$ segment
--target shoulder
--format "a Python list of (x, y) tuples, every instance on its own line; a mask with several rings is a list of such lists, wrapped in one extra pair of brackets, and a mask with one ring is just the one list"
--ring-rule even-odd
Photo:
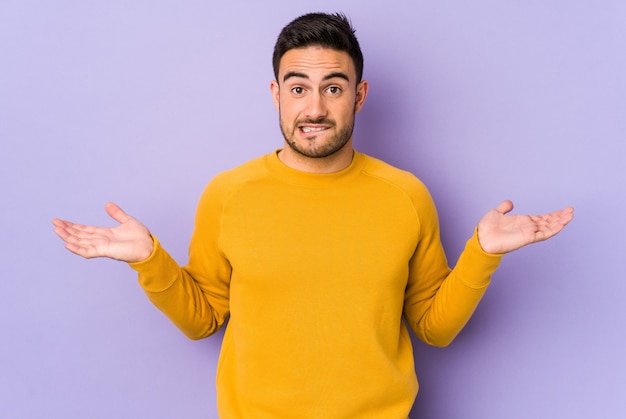
[(411, 196), (425, 194), (429, 194), (427, 187), (420, 179), (411, 172), (401, 169), (381, 160), (368, 155), (361, 154), (365, 161), (363, 170), (363, 174), (387, 183), (391, 186), (395, 187)]
[(231, 169), (225, 171), (218, 174), (210, 181), (209, 185), (236, 186), (250, 182), (267, 175), (267, 169), (265, 163), (266, 156), (261, 156), (248, 161)]
[(248, 161), (231, 169), (219, 173), (209, 181), (202, 194), (200, 200), (200, 205), (210, 203), (221, 205), (239, 190), (254, 183), (259, 180), (267, 177), (268, 171), (265, 162), (266, 156), (261, 156)]
[(253, 159), (233, 168), (217, 174), (207, 185), (207, 189), (214, 190), (221, 190), (225, 191), (238, 189), (259, 180), (266, 178), (269, 174), (266, 162), (268, 155), (264, 155)]
[(365, 160), (363, 174), (386, 184), (391, 188), (404, 195), (411, 203), (418, 217), (421, 221), (428, 220), (437, 221), (437, 211), (430, 192), (425, 184), (416, 176), (410, 172), (396, 167), (379, 159), (367, 155), (363, 155)]

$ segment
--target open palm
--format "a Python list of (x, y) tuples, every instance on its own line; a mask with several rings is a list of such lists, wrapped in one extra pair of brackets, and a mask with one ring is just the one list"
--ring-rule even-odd
[(513, 208), (513, 203), (507, 199), (497, 207), (486, 214), (480, 221), (478, 225), (478, 237), (483, 250), (488, 253), (498, 254), (510, 252), (529, 244), (545, 240), (559, 233), (573, 218), (573, 208), (569, 207), (546, 214), (540, 215), (507, 215)]
[(133, 217), (125, 213), (120, 207), (113, 203), (108, 203), (105, 207), (106, 212), (120, 224), (116, 227), (110, 228), (84, 225), (58, 219), (53, 219), (54, 231), (66, 243), (65, 247), (71, 252), (86, 258), (105, 257), (130, 262), (138, 262), (146, 259), (152, 253), (153, 243), (149, 230), (141, 223)]

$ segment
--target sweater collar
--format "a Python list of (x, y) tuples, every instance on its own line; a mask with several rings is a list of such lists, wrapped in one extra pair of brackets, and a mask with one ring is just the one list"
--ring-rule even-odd
[(272, 153), (265, 155), (265, 164), (269, 172), (283, 182), (299, 186), (325, 188), (335, 186), (339, 183), (347, 182), (360, 174), (366, 162), (366, 156), (354, 150), (353, 158), (350, 164), (344, 169), (337, 172), (322, 174), (312, 173), (300, 171), (292, 168), (283, 163), (278, 157), (278, 153), (282, 149), (277, 149)]

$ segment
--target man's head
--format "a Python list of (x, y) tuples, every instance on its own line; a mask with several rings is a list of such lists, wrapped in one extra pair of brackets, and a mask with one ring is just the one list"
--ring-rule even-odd
[(279, 113), (280, 127), (285, 140), (285, 148), (278, 154), (282, 161), (291, 167), (306, 171), (327, 172), (339, 170), (347, 166), (353, 157), (352, 136), (356, 113), (360, 111), (367, 95), (368, 83), (362, 79), (363, 59), (354, 32), (344, 15), (308, 14), (296, 19), (284, 28), (277, 41), (274, 56), (274, 67), (276, 79), (270, 84), (273, 99)]
[(342, 14), (309, 13), (297, 18), (284, 27), (279, 36), (275, 45), (273, 55), (273, 69), (277, 81), (281, 58), (286, 52), (292, 49), (305, 48), (311, 46), (316, 46), (345, 52), (352, 58), (357, 77), (356, 83), (361, 82), (363, 71), (363, 55), (355, 35), (355, 31), (347, 17)]

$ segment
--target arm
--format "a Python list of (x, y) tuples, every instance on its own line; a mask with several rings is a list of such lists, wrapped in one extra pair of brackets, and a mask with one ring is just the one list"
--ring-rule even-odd
[(489, 284), (491, 275), (497, 268), (504, 253), (517, 249), (525, 245), (546, 239), (555, 235), (573, 218), (573, 210), (569, 208), (540, 216), (517, 216), (505, 215), (513, 209), (511, 201), (505, 201), (495, 209), (488, 212), (480, 221), (474, 235), (467, 243), (453, 270), (449, 270), (439, 238), (439, 228), (434, 207), (431, 201), (426, 201), (428, 205), (422, 203), (420, 217), (424, 225), (422, 237), (411, 263), (411, 276), (407, 288), (405, 304), (405, 315), (414, 332), (425, 342), (437, 346), (444, 346), (450, 343), (462, 329), (473, 313)]
[[(152, 237), (148, 229), (133, 217), (127, 214), (118, 206), (109, 202), (105, 208), (107, 213), (120, 224), (111, 228), (84, 225), (58, 219), (53, 219), (54, 231), (66, 243), (65, 247), (71, 252), (86, 258), (105, 257), (126, 262), (139, 273), (139, 282), (149, 299), (178, 327), (189, 337), (193, 339), (203, 338), (217, 331), (223, 323), (228, 312), (228, 282), (221, 280), (216, 280), (207, 267), (192, 262), (188, 267), (181, 268), (161, 246), (157, 239)], [(201, 254), (195, 259), (204, 259)]]
[(150, 301), (164, 313), (186, 336), (192, 339), (201, 339), (214, 333), (223, 325), (229, 313), (230, 284), (231, 270), (230, 264), (219, 248), (219, 243), (224, 189), (214, 179), (205, 190), (201, 197), (196, 213), (194, 230), (189, 247), (189, 260), (185, 266), (180, 267), (155, 238), (155, 249), (151, 256), (145, 261), (129, 264), (139, 275), (139, 282)]

